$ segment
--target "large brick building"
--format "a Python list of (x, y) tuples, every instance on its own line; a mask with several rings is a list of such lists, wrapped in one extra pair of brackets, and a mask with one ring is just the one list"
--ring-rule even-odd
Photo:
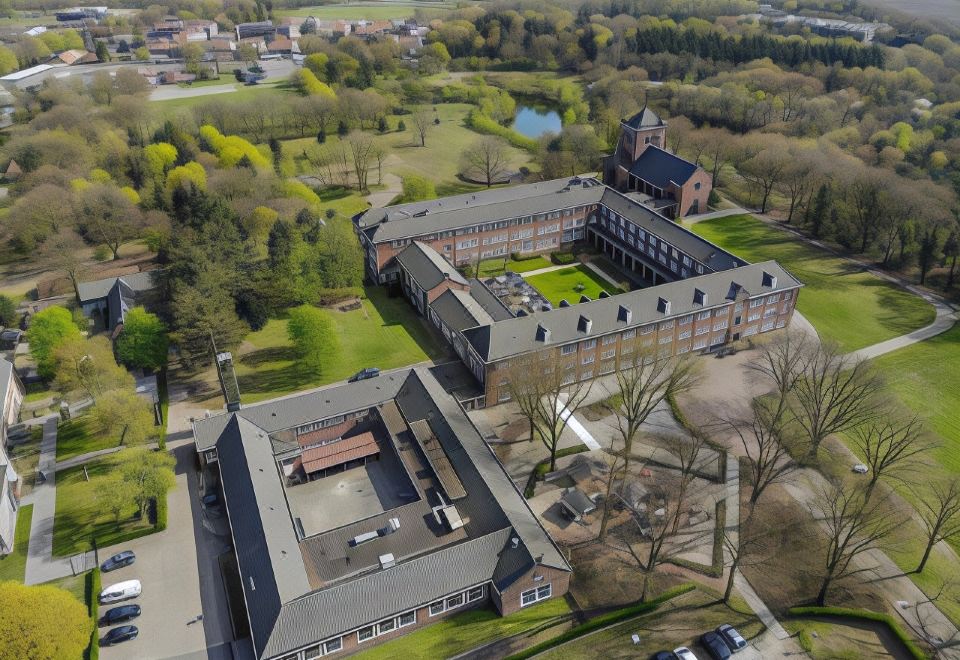
[[(512, 361), (532, 352), (558, 354), (567, 365), (571, 382), (612, 373), (625, 357), (655, 344), (661, 356), (708, 351), (733, 341), (786, 326), (791, 318), (801, 283), (774, 261), (752, 265), (674, 223), (634, 198), (588, 178), (574, 177), (368, 211), (355, 220), (371, 280), (397, 286), (445, 337), (482, 386), (481, 404), (492, 405), (510, 397), (502, 379)], [(492, 257), (548, 251), (586, 241), (618, 264), (634, 285), (634, 291), (597, 300), (571, 300), (515, 315), (481, 280), (464, 278), (452, 268)]]
[(701, 167), (668, 151), (666, 147), (667, 123), (648, 107), (644, 107), (639, 113), (621, 123), (621, 134), (615, 152), (604, 160), (604, 182), (618, 190), (636, 195), (647, 205), (668, 218), (682, 217), (706, 211), (712, 184), (711, 176)]
[(502, 616), (567, 592), (571, 569), (469, 418), (426, 368), (392, 372), (373, 379), (314, 391), (199, 420), (193, 425), (196, 447), (207, 470), (219, 473), (255, 655), (259, 659), (304, 660), (365, 649), (468, 609), (491, 604)]

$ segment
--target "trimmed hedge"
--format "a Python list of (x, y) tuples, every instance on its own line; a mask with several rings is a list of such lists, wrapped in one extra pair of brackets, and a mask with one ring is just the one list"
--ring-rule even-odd
[(574, 254), (567, 252), (550, 252), (550, 258), (553, 263), (557, 265), (568, 265), (572, 264), (577, 260)]
[(540, 255), (535, 253), (524, 253), (514, 252), (510, 254), (510, 260), (519, 262), (532, 260), (540, 258)]
[(607, 626), (656, 610), (663, 603), (696, 589), (696, 585), (692, 583), (684, 583), (668, 590), (651, 600), (622, 608), (596, 617), (555, 637), (530, 647), (516, 654), (509, 656), (506, 660), (523, 660)]
[(787, 611), (790, 615), (799, 617), (812, 616), (858, 619), (878, 622), (886, 625), (894, 636), (901, 642), (912, 657), (918, 660), (924, 660), (928, 657), (913, 640), (906, 633), (896, 620), (891, 615), (875, 612), (869, 610), (837, 607), (800, 606), (791, 608)]
[(87, 574), (86, 583), (86, 588), (89, 612), (92, 622), (91, 640), (85, 656), (88, 660), (97, 660), (99, 656), (99, 632), (98, 628), (99, 610), (99, 604), (98, 597), (102, 587), (100, 567), (96, 567)]
[[(540, 480), (549, 471), (550, 459), (548, 458), (537, 463), (531, 472), (524, 490), (524, 497), (530, 499), (534, 494), (536, 481)], [(556, 455), (557, 459), (590, 450), (585, 444), (582, 444), (571, 447), (563, 448), (557, 450)]]

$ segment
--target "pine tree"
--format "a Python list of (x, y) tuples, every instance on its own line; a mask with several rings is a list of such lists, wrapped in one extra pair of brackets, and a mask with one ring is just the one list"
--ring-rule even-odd
[(829, 190), (826, 184), (822, 184), (817, 192), (814, 201), (810, 219), (810, 223), (811, 231), (815, 237), (820, 237), (830, 204), (829, 195)]

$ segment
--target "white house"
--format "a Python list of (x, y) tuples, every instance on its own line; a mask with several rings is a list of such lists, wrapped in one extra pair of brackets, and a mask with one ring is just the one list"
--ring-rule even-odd
[(17, 421), (25, 392), (24, 387), (16, 373), (11, 362), (0, 358), (0, 403), (2, 403), (2, 419), (0, 419), (0, 555), (9, 554), (13, 549), (17, 512), (19, 505), (19, 478), (6, 453), (8, 427)]

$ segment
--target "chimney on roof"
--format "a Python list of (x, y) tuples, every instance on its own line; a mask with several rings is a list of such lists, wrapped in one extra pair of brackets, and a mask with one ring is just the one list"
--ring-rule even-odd
[(670, 301), (662, 297), (658, 297), (657, 310), (665, 315), (669, 315), (670, 313), (671, 305)]
[(536, 334), (536, 340), (543, 343), (548, 343), (550, 340), (550, 330), (541, 323), (538, 323)]
[(621, 304), (618, 309), (617, 317), (617, 321), (629, 324), (632, 319), (632, 311)]
[(582, 315), (580, 315), (578, 322), (578, 332), (587, 333), (591, 332), (592, 324), (592, 320)]
[(396, 563), (394, 555), (391, 553), (387, 553), (379, 556), (379, 561), (382, 569), (393, 567)]
[(590, 302), (591, 302), (591, 298), (585, 295), (581, 295), (579, 302), (581, 303)]
[(695, 287), (694, 293), (693, 304), (701, 306), (707, 306), (708, 297), (707, 293)]
[(772, 288), (776, 288), (777, 284), (777, 277), (765, 271), (764, 270), (762, 280), (762, 286)]

